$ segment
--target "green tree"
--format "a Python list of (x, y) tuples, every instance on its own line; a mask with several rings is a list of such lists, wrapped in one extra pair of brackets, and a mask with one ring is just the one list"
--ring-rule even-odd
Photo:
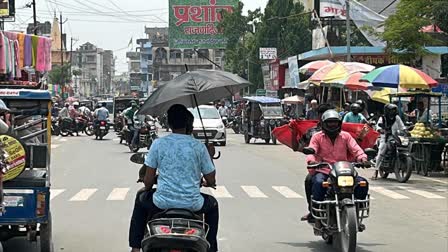
[[(50, 72), (49, 75), (49, 81), (53, 84), (60, 84), (65, 85), (65, 84), (70, 82), (71, 80), (70, 65), (69, 64), (62, 66), (54, 66)], [(62, 84), (61, 82), (62, 79)]]
[(402, 61), (407, 62), (411, 62), (428, 53), (424, 46), (430, 44), (435, 45), (442, 44), (445, 42), (437, 40), (431, 36), (431, 34), (420, 32), (421, 28), (429, 25), (434, 24), (444, 29), (448, 28), (447, 20), (448, 18), (448, 0), (401, 0), (397, 6), (397, 11), (393, 15), (389, 16), (385, 23), (385, 30), (382, 36), (387, 43), (386, 50), (392, 54), (396, 51), (400, 51), (400, 54), (394, 54)]

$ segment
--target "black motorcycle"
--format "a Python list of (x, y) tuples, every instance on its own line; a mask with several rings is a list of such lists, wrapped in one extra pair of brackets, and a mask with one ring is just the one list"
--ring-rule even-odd
[(141, 148), (145, 148), (149, 149), (152, 144), (154, 140), (158, 138), (157, 132), (157, 128), (154, 121), (152, 120), (147, 120), (142, 126), (139, 130), (139, 136), (136, 143), (128, 145), (131, 152), (137, 152)]
[[(179, 252), (207, 252), (210, 246), (206, 238), (209, 227), (205, 222), (203, 215), (198, 215), (186, 209), (168, 209), (160, 213), (155, 214), (147, 224), (144, 238), (142, 242), (142, 252), (170, 252), (174, 251)], [(131, 156), (130, 160), (135, 163), (143, 165), (145, 153), (136, 153)]]
[[(412, 174), (414, 162), (412, 157), (409, 151), (409, 138), (400, 132), (396, 135), (392, 134), (391, 130), (386, 130), (385, 134), (386, 140), (386, 150), (385, 154), (379, 167), (379, 175), (383, 178), (387, 178), (390, 173), (394, 173), (396, 178), (398, 182), (403, 183), (407, 182)], [(369, 157), (374, 164), (376, 161), (376, 152), (374, 157)]]
[(100, 139), (101, 141), (106, 134), (107, 136), (110, 127), (107, 121), (101, 120), (103, 121), (99, 121), (95, 127), (95, 139)]
[[(328, 245), (334, 242), (341, 252), (355, 252), (357, 244), (357, 233), (365, 230), (365, 225), (361, 223), (364, 219), (369, 217), (370, 199), (368, 194), (365, 200), (355, 199), (354, 194), (354, 190), (356, 186), (367, 186), (367, 182), (363, 181), (357, 184), (356, 180), (357, 174), (355, 167), (362, 167), (362, 164), (341, 161), (337, 162), (332, 165), (328, 163), (321, 163), (312, 165), (308, 165), (307, 169), (317, 169), (325, 167), (332, 167), (329, 179), (323, 183), (324, 187), (328, 188), (324, 202), (312, 200), (311, 213), (315, 220), (313, 224), (314, 234), (323, 238)], [(306, 146), (302, 152), (307, 155), (311, 155), (315, 154), (315, 150)]]
[(74, 120), (70, 118), (62, 118), (59, 122), (60, 135), (64, 137), (69, 136), (67, 135), (72, 135), (75, 133), (79, 133), (75, 120)]
[(52, 117), (51, 134), (55, 136), (56, 136), (60, 135), (61, 131), (60, 130), (58, 119), (56, 117)]

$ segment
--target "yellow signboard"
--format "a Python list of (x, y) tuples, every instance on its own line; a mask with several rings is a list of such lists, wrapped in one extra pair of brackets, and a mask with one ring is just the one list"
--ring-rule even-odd
[(5, 17), (6, 15), (6, 17), (10, 15), (9, 6), (9, 0), (0, 0), (0, 15), (1, 17)]
[(13, 137), (8, 135), (0, 135), (0, 142), (3, 149), (4, 155), (6, 158), (6, 168), (3, 169), (4, 174), (3, 177), (3, 181), (11, 180), (15, 178), (20, 175), (25, 168), (26, 162), (26, 156), (25, 149), (19, 141)]

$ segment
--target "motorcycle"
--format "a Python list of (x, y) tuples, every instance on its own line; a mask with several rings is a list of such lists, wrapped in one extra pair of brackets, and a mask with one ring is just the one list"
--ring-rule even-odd
[[(146, 228), (145, 235), (142, 242), (142, 252), (154, 252), (156, 251), (165, 252), (175, 251), (178, 252), (207, 252), (210, 246), (206, 238), (208, 231), (208, 226), (205, 222), (203, 215), (198, 215), (186, 209), (167, 209), (162, 212), (154, 215), (147, 223)], [(145, 153), (136, 153), (131, 156), (130, 160), (135, 163), (143, 165)]]
[(69, 118), (63, 118), (59, 121), (59, 125), (60, 131), (61, 136), (65, 137), (74, 133), (78, 133), (79, 132), (77, 128), (76, 122), (73, 119)]
[(231, 123), (230, 127), (231, 127), (235, 134), (240, 134), (240, 133), (242, 130), (242, 117), (240, 116), (235, 116)]
[(95, 136), (97, 140), (98, 138), (101, 140), (102, 140), (104, 136), (108, 134), (109, 128), (110, 127), (107, 121), (106, 121), (103, 120), (98, 122), (98, 126), (97, 124), (95, 130)]
[(87, 136), (91, 136), (94, 135), (94, 128), (92, 120), (91, 121), (88, 117), (82, 116), (77, 118), (77, 126), (78, 132), (84, 132)]
[[(403, 183), (407, 182), (412, 174), (413, 168), (413, 159), (409, 151), (409, 138), (403, 135), (400, 132), (395, 136), (390, 129), (385, 129), (386, 143), (386, 151), (381, 164), (379, 167), (379, 175), (383, 178), (387, 178), (390, 173), (394, 173), (396, 178), (398, 182)], [(377, 152), (375, 149), (375, 153), (374, 157), (369, 157), (374, 164), (376, 161), (376, 156)]]
[[(369, 217), (370, 205), (370, 194), (363, 200), (355, 199), (354, 194), (354, 190), (356, 186), (364, 187), (368, 185), (364, 180), (356, 184), (357, 171), (354, 167), (362, 167), (362, 164), (341, 161), (337, 162), (332, 165), (324, 162), (318, 164), (308, 165), (307, 169), (317, 169), (325, 167), (332, 167), (328, 181), (323, 182), (323, 187), (328, 188), (325, 201), (318, 201), (312, 200), (311, 213), (315, 220), (315, 223), (309, 223), (313, 226), (314, 234), (322, 237), (327, 244), (332, 244), (334, 241), (341, 252), (355, 252), (357, 244), (357, 233), (365, 231), (365, 225), (361, 223), (364, 219)], [(305, 146), (303, 153), (307, 155), (315, 155), (315, 150)]]
[(123, 126), (123, 117), (119, 114), (117, 114), (116, 117), (114, 124), (114, 131), (116, 132), (120, 132), (123, 128), (124, 124)]
[(55, 136), (61, 135), (59, 134), (61, 133), (59, 125), (58, 120), (56, 117), (52, 117), (51, 134)]
[(157, 128), (154, 121), (150, 120), (147, 120), (139, 130), (139, 136), (136, 143), (134, 144), (128, 144), (130, 151), (134, 152), (138, 152), (139, 149), (147, 147), (148, 151), (151, 146), (154, 140), (158, 138), (157, 132)]

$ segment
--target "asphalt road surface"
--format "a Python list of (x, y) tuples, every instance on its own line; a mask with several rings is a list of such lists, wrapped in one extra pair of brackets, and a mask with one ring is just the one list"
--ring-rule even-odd
[[(303, 181), (307, 172), (304, 165), (304, 156), (293, 152), (283, 145), (265, 145), (262, 141), (245, 145), (242, 135), (228, 133), (228, 147), (218, 147), (222, 154), (221, 159), (217, 160), (218, 185), (217, 190), (207, 190), (218, 198), (220, 206), (220, 220), (219, 241), (220, 251), (227, 252), (257, 251), (262, 252), (280, 251), (285, 252), (323, 252), (335, 250), (313, 234), (311, 227), (298, 219), (306, 212), (306, 202), (304, 198)], [(127, 147), (119, 144), (114, 133), (110, 133), (104, 141), (96, 141), (86, 136), (61, 138), (55, 136), (52, 148), (52, 194), (51, 206), (53, 217), (53, 238), (56, 252), (118, 252), (129, 251), (127, 239), (129, 223), (135, 194), (142, 185), (136, 183), (139, 166), (129, 162), (130, 153)], [(443, 176), (426, 178), (418, 175), (413, 175), (408, 183), (400, 184), (391, 179), (387, 180), (371, 181), (371, 218), (365, 222), (367, 229), (358, 236), (358, 252), (394, 252), (398, 251), (415, 252), (448, 252), (448, 179)], [(38, 252), (37, 244), (27, 243), (24, 238), (16, 238), (5, 243), (6, 252)], [(365, 170), (360, 173), (369, 178), (372, 174), (372, 170)]]

